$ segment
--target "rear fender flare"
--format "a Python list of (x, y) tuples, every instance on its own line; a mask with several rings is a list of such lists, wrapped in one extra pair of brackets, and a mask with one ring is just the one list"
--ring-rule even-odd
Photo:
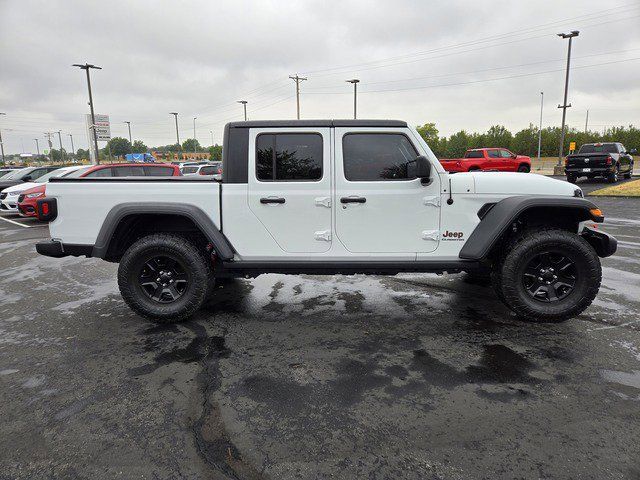
[(188, 204), (131, 202), (119, 204), (113, 207), (106, 216), (98, 235), (92, 251), (92, 257), (105, 258), (114, 234), (120, 222), (126, 217), (139, 214), (167, 214), (185, 217), (193, 222), (213, 245), (217, 255), (223, 260), (233, 259), (234, 251), (230, 243), (206, 213), (198, 207)]

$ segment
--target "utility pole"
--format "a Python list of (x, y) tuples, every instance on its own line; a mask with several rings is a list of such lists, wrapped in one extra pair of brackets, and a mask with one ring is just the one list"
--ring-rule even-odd
[(130, 143), (132, 143), (131, 126), (131, 122), (129, 121), (122, 122), (128, 125), (128, 129), (129, 139)]
[(61, 159), (64, 163), (65, 159), (65, 154), (64, 154), (62, 142), (61, 137), (61, 130), (57, 131), (59, 139), (60, 150), (61, 154)]
[(194, 142), (194, 153), (198, 154), (197, 153), (197, 149), (196, 132), (196, 121), (197, 117), (193, 117), (193, 124), (194, 136), (193, 134)]
[(356, 119), (357, 117), (357, 84), (361, 81), (358, 79), (353, 79), (349, 80), (346, 80), (347, 83), (352, 83), (354, 87), (354, 117), (352, 118)]
[(95, 117), (91, 86), (90, 79), (90, 69), (101, 69), (103, 68), (90, 64), (87, 63), (83, 64), (73, 64), (72, 66), (78, 67), (81, 69), (85, 70), (86, 74), (88, 88), (89, 98), (89, 103), (91, 115), (91, 119), (95, 152), (95, 163), (99, 165), (99, 152), (97, 135)]
[(586, 113), (585, 128), (585, 134), (587, 133), (588, 129), (589, 110), (587, 109)]
[(543, 111), (544, 93), (542, 90), (540, 93), (541, 97), (540, 114), (539, 132), (538, 139), (538, 150), (537, 157), (538, 161), (540, 161), (541, 155), (541, 147), (542, 127)]
[(53, 161), (53, 156), (52, 152), (53, 148), (53, 144), (51, 140), (52, 133), (50, 132), (44, 132), (44, 134), (47, 138), (47, 140), (49, 148), (49, 160), (52, 161)]
[(296, 74), (295, 76), (289, 76), (289, 78), (295, 81), (296, 85), (296, 94), (297, 116), (298, 121), (300, 118), (300, 106), (299, 85), (301, 81), (305, 81), (308, 79), (305, 77), (301, 77)]
[(68, 134), (70, 138), (71, 142), (71, 150), (72, 154), (74, 154), (75, 156), (75, 152), (73, 140), (73, 136), (72, 134)]
[[(246, 106), (248, 102), (245, 100), (241, 100), (236, 102), (239, 103), (243, 105), (244, 111), (244, 121), (247, 121), (247, 108)], [(299, 115), (298, 116), (299, 118)]]
[(579, 31), (575, 30), (567, 34), (563, 33), (556, 34), (563, 39), (569, 38), (568, 47), (565, 82), (564, 97), (563, 105), (558, 105), (558, 108), (562, 108), (563, 111), (562, 116), (561, 136), (559, 150), (558, 163), (556, 169), (559, 173), (562, 168), (562, 162), (565, 133), (566, 109), (572, 106), (571, 104), (567, 104), (570, 65), (572, 41), (573, 37), (579, 36)]
[(39, 143), (38, 139), (36, 138), (34, 139), (36, 144), (37, 149), (37, 153), (38, 157), (40, 156)]
[(211, 139), (211, 143), (212, 147), (214, 145), (213, 132), (214, 131), (210, 130)]
[[(1, 129), (0, 130), (0, 147), (1, 159), (3, 166), (5, 163), (5, 158), (3, 142), (2, 138)], [(0, 112), (0, 115), (6, 116), (6, 113), (2, 112)]]
[(176, 132), (177, 144), (180, 145), (178, 127), (178, 122), (177, 120), (178, 112), (170, 112), (171, 115), (174, 115), (175, 121)]

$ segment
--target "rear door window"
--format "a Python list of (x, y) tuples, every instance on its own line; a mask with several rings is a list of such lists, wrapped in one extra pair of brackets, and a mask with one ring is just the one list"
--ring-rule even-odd
[(482, 151), (470, 151), (465, 153), (464, 158), (483, 158), (484, 156)]
[(158, 167), (144, 166), (143, 169), (146, 176), (172, 176), (174, 172), (174, 168), (164, 167)]
[(411, 180), (416, 178), (415, 160), (418, 155), (414, 146), (404, 134), (386, 133), (352, 133), (343, 136), (343, 157), (345, 178), (350, 181), (375, 181), (398, 180)]
[(122, 167), (112, 167), (114, 171), (114, 176), (117, 177), (144, 176), (145, 174), (144, 168), (141, 166), (124, 166)]
[(499, 151), (497, 150), (488, 150), (488, 157), (491, 158), (499, 158), (500, 156)]
[(308, 134), (296, 133), (286, 134), (260, 134), (256, 140), (256, 179), (263, 181), (316, 181), (321, 179), (323, 174), (322, 170), (323, 154), (322, 136), (318, 134)]
[(199, 175), (213, 175), (217, 173), (217, 167), (211, 166), (204, 166), (206, 167), (202, 167), (199, 173), (201, 174)]
[(98, 178), (113, 177), (111, 168), (102, 168), (91, 172), (84, 177), (91, 178)]

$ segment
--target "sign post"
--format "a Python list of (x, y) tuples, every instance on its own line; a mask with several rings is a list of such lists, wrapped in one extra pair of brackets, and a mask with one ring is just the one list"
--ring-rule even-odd
[[(87, 130), (87, 135), (89, 139), (93, 138), (93, 129), (95, 128), (96, 138), (97, 142), (104, 141), (108, 142), (111, 138), (109, 117), (109, 115), (95, 114), (95, 125), (92, 125), (91, 119), (91, 115), (87, 114), (85, 117), (85, 122)], [(89, 142), (90, 157), (93, 164), (97, 164), (98, 154), (95, 150), (94, 142)]]

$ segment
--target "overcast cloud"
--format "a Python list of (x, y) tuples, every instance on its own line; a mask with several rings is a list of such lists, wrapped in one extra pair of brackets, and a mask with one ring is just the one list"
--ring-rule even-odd
[(36, 137), (44, 145), (43, 132), (62, 130), (66, 149), (72, 132), (76, 149), (88, 146), (82, 120), (88, 110), (85, 74), (70, 64), (88, 62), (104, 67), (91, 73), (96, 113), (110, 114), (113, 136), (127, 136), (125, 120), (132, 121), (133, 139), (142, 139), (149, 147), (175, 143), (174, 123), (168, 112), (179, 111), (181, 141), (193, 135), (193, 119), (196, 115), (197, 136), (201, 144), (220, 143), (224, 122), (242, 119), (242, 107), (234, 101), (247, 99), (249, 119), (295, 118), (294, 84), (287, 76), (298, 73), (309, 78), (300, 85), (302, 118), (349, 118), (352, 114), (352, 87), (344, 80), (359, 77), (359, 118), (399, 118), (415, 124), (434, 121), (443, 135), (459, 130), (482, 131), (497, 123), (514, 130), (538, 123), (540, 91), (545, 91), (544, 126), (559, 125), (567, 41), (557, 38), (557, 32), (579, 29), (581, 35), (574, 41), (568, 123), (583, 128), (587, 108), (592, 128), (640, 123), (640, 2), (621, 0), (613, 3), (591, 0), (569, 1), (378, 1), (195, 1), (187, 2), (129, 1), (58, 1), (0, 0), (0, 113), (0, 121), (6, 153), (34, 152)]

